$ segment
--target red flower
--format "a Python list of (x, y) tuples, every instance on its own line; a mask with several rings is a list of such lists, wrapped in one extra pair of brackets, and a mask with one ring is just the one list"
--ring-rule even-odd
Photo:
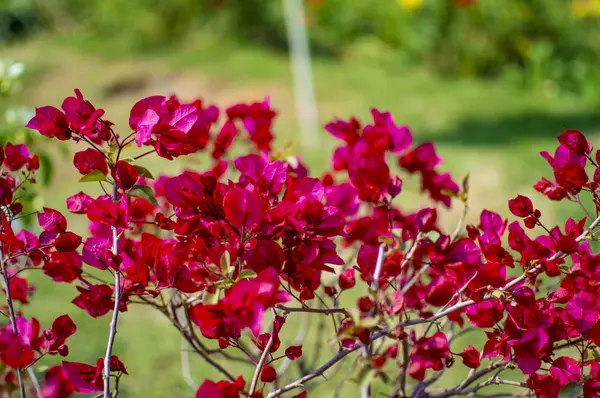
[(287, 358), (291, 360), (295, 360), (301, 357), (303, 352), (302, 351), (302, 346), (290, 346), (285, 350), (285, 354)]
[(480, 365), (480, 353), (473, 346), (469, 345), (460, 355), (462, 357), (463, 363), (466, 366), (473, 369), (477, 369)]
[(81, 293), (71, 302), (77, 306), (87, 311), (89, 315), (95, 318), (104, 315), (113, 309), (114, 305), (114, 302), (112, 298), (113, 292), (112, 288), (104, 284), (99, 285), (91, 285), (88, 289), (77, 286), (77, 290)]
[(25, 127), (36, 130), (42, 135), (51, 138), (55, 137), (60, 140), (67, 140), (71, 138), (71, 134), (66, 117), (61, 111), (54, 107), (48, 106), (43, 106), (45, 107), (36, 108), (35, 116), (29, 121)]
[(345, 270), (339, 275), (339, 277), (338, 281), (341, 291), (345, 290), (350, 289), (355, 286), (356, 281), (354, 276), (354, 272), (355, 272), (353, 268), (349, 268)]
[(87, 149), (76, 153), (73, 159), (74, 165), (81, 174), (85, 175), (95, 170), (99, 171), (106, 175), (108, 172), (108, 166), (105, 158), (103, 154), (92, 148)]
[(277, 376), (277, 374), (274, 368), (268, 365), (264, 365), (264, 366), (261, 372), (260, 377), (261, 382), (268, 383), (270, 383), (276, 380)]
[(76, 389), (69, 377), (69, 375), (63, 366), (54, 366), (47, 371), (45, 375), (45, 382), (42, 388), (41, 393), (43, 398), (69, 398), (75, 393)]
[(430, 337), (424, 337), (416, 341), (413, 350), (410, 355), (411, 362), (409, 366), (408, 372), (410, 376), (418, 380), (423, 380), (426, 369), (432, 369), (438, 371), (443, 368), (443, 360), (451, 357), (448, 346), (448, 341), (446, 336), (443, 332), (439, 332)]
[(133, 166), (127, 162), (122, 161), (118, 161), (115, 166), (111, 171), (113, 177), (121, 189), (126, 190), (130, 189), (136, 182), (138, 178), (138, 170)]

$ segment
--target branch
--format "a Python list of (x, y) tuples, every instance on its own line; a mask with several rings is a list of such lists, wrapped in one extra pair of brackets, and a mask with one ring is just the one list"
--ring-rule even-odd
[(185, 330), (177, 321), (172, 318), (166, 309), (140, 296), (141, 299), (147, 304), (152, 306), (169, 319), (180, 333), (188, 342), (195, 352), (199, 354), (207, 363), (213, 367), (231, 381), (233, 381), (236, 379), (230, 373), (219, 364), (212, 359), (209, 354), (203, 351), (199, 344), (195, 341), (193, 332), (191, 328), (189, 330)]
[[(304, 313), (301, 327), (299, 330), (293, 345), (302, 345), (308, 332), (309, 328), (310, 316), (309, 318), (308, 313)], [(284, 360), (277, 371), (278, 378), (285, 374), (289, 367), (292, 362), (287, 356), (284, 359)], [(302, 374), (302, 367), (303, 369), (302, 362), (304, 357), (299, 357), (298, 362)]]
[(462, 395), (462, 390), (480, 378), (489, 373), (499, 368), (506, 367), (511, 363), (508, 361), (499, 361), (497, 362), (491, 363), (486, 367), (471, 374), (458, 386), (452, 389), (448, 390), (435, 398), (446, 398), (455, 395)]
[(256, 367), (250, 386), (249, 393), (250, 396), (255, 392), (258, 381), (262, 370), (265, 364), (271, 348), (272, 344), (273, 345), (275, 333), (274, 327), (271, 334), (271, 335), (265, 347)]
[(274, 398), (279, 396), (289, 391), (301, 386), (305, 383), (323, 374), (323, 373), (349, 354), (357, 350), (363, 346), (360, 344), (355, 344), (352, 348), (339, 351), (335, 356), (326, 363), (319, 368), (312, 372), (285, 386), (274, 391), (269, 394), (266, 398)]
[[(527, 278), (527, 273), (534, 273), (538, 271), (542, 268), (541, 264), (538, 264), (517, 278), (508, 283), (504, 288), (500, 289), (502, 292), (507, 290), (516, 285), (522, 281)], [(579, 242), (585, 239), (600, 223), (600, 216), (594, 220), (590, 226), (579, 235), (575, 240)], [(563, 251), (558, 251), (552, 256), (547, 261), (552, 261), (564, 255)]]
[[(185, 381), (190, 388), (195, 391), (198, 387), (191, 374), (190, 370), (189, 351), (188, 349), (192, 346), (182, 334), (181, 339), (181, 365), (182, 375)], [(180, 324), (184, 327), (187, 332), (191, 327), (185, 315), (186, 311), (186, 307), (178, 306), (175, 302), (176, 298), (178, 299), (177, 294), (173, 294), (172, 298), (172, 302), (173, 314)], [(183, 314), (183, 316), (180, 321), (180, 314)]]
[[(362, 344), (355, 344), (352, 348), (341, 350), (331, 359), (321, 367), (291, 383), (270, 393), (266, 398), (275, 398), (286, 392), (301, 386), (305, 383), (319, 376), (349, 354), (361, 348)], [(406, 327), (425, 323), (429, 323), (446, 316), (453, 312), (477, 303), (473, 300), (466, 300), (449, 307), (446, 305), (430, 318), (418, 318), (399, 323), (396, 326)], [(529, 273), (533, 273), (541, 269), (541, 265), (539, 264), (524, 273), (519, 277), (514, 279), (499, 290), (502, 292), (506, 291), (526, 279)], [(600, 216), (576, 239), (577, 243), (586, 238), (592, 230), (596, 228), (600, 223)], [(466, 380), (461, 388), (471, 383), (479, 378), (483, 375), (492, 371), (484, 369), (483, 371), (476, 372)], [(390, 328), (385, 328), (371, 337), (372, 342), (387, 335)], [(560, 251), (547, 259), (551, 261), (565, 254)], [(491, 299), (493, 296), (488, 293), (483, 300)], [(502, 365), (507, 363), (503, 361), (500, 365), (496, 364), (492, 370)], [(439, 397), (446, 397), (454, 394), (445, 394)]]
[(385, 259), (385, 246), (382, 242), (379, 247), (378, 254), (372, 280), (371, 289), (372, 292), (376, 292), (378, 288), (380, 275), (383, 267), (383, 263)]
[(343, 308), (329, 308), (325, 309), (304, 307), (289, 307), (279, 304), (274, 307), (288, 313), (295, 312), (310, 313), (314, 313), (328, 315), (336, 313), (341, 313), (348, 317), (350, 316), (347, 310)]
[[(111, 357), (115, 338), (117, 331), (117, 326), (121, 295), (121, 275), (118, 269), (116, 269), (114, 274), (115, 280), (115, 299), (112, 319), (110, 325), (110, 330), (104, 361), (104, 370), (103, 374), (104, 384), (104, 390), (103, 392), (104, 398), (111, 398), (110, 385)], [(118, 255), (118, 231), (116, 226), (111, 226), (112, 236), (112, 252), (115, 256)], [(116, 202), (117, 200), (117, 185), (114, 183), (113, 188), (112, 200)]]
[(493, 385), (508, 385), (518, 387), (529, 388), (525, 382), (519, 382), (510, 380), (500, 379), (494, 376), (470, 389), (459, 392), (460, 395), (469, 395), (476, 392), (481, 389), (488, 386)]
[(462, 211), (459, 219), (455, 229), (451, 236), (451, 242), (455, 241), (462, 228), (468, 212), (469, 208), (465, 200), (463, 203), (463, 211)]
[[(385, 245), (381, 243), (378, 250), (378, 254), (374, 271), (372, 283), (370, 287), (375, 303), (374, 307), (370, 312), (369, 316), (373, 316), (375, 309), (377, 306), (377, 292), (379, 285), (379, 280), (383, 266), (385, 258)], [(361, 387), (361, 394), (362, 398), (369, 398), (371, 395), (371, 390), (370, 383), (365, 386)], [(363, 356), (368, 359), (371, 355), (371, 347), (370, 343), (364, 345), (364, 349)]]
[(38, 398), (42, 398), (42, 394), (41, 387), (38, 380), (34, 370), (31, 366), (27, 368), (28, 375), (31, 381), (36, 392), (36, 394)]
[[(19, 334), (16, 322), (16, 316), (13, 303), (10, 289), (9, 280), (6, 268), (6, 264), (2, 248), (0, 247), (0, 263), (2, 271), (3, 282), (5, 287), (7, 304), (9, 311), (10, 320), (14, 333), (18, 335)], [(25, 388), (22, 377), (22, 371), (19, 367), (17, 370), (17, 375), (19, 387), (20, 397), (25, 398), (26, 396), (25, 392)]]

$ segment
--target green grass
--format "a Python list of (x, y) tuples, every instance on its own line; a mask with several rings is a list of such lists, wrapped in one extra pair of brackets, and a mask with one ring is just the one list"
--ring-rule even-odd
[[(476, 223), (480, 210), (485, 207), (506, 214), (506, 202), (517, 193), (531, 194), (549, 223), (580, 214), (576, 207), (552, 204), (535, 194), (531, 186), (550, 171), (538, 151), (555, 148), (555, 138), (563, 128), (581, 129), (596, 139), (600, 124), (600, 114), (585, 107), (582, 100), (572, 97), (553, 97), (541, 92), (526, 92), (498, 82), (438, 78), (419, 68), (397, 64), (350, 59), (344, 62), (316, 59), (314, 63), (315, 84), (321, 121), (355, 115), (366, 119), (372, 106), (392, 111), (396, 121), (411, 126), (417, 142), (433, 140), (446, 161), (444, 167), (459, 179), (468, 173), (472, 176), (469, 221)], [(142, 96), (175, 92), (184, 98), (199, 96), (225, 106), (239, 99), (258, 100), (269, 94), (281, 114), (276, 128), (279, 146), (290, 140), (298, 141), (288, 60), (284, 55), (201, 34), (171, 49), (153, 53), (131, 55), (117, 42), (74, 36), (38, 38), (3, 50), (6, 55), (27, 64), (28, 74), (19, 102), (28, 106), (57, 105), (78, 86), (93, 103), (106, 109), (108, 118), (114, 120), (121, 129), (126, 129), (129, 109)], [(191, 397), (194, 393), (184, 384), (180, 369), (180, 339), (159, 314), (132, 305), (121, 317), (115, 350), (131, 373), (122, 380), (121, 397)], [(50, 283), (40, 272), (30, 276), (38, 288), (33, 304), (25, 309), (26, 314), (38, 317), (45, 328), (58, 314), (69, 313), (81, 328), (70, 342), (71, 353), (68, 360), (92, 363), (103, 354), (108, 330), (108, 316), (93, 320), (69, 302), (77, 295), (73, 286)], [(64, 197), (88, 187), (75, 185), (77, 177), (68, 158), (61, 158), (57, 151), (57, 178), (45, 196), (45, 205), (64, 210)], [(312, 329), (304, 343), (308, 363), (323, 363), (335, 349), (329, 344), (333, 330), (328, 319), (320, 328), (316, 314), (311, 320)], [(333, 140), (323, 134), (320, 148), (301, 150), (305, 160), (316, 175), (326, 169)], [(409, 182), (400, 199), (405, 207), (412, 208), (422, 205), (414, 182)], [(195, 164), (181, 160), (173, 165), (148, 160), (146, 164), (154, 173), (169, 172)], [(214, 370), (198, 361), (193, 361), (193, 374), (197, 382), (207, 378), (219, 378)], [(117, 95), (109, 94), (111, 87), (141, 78), (141, 86)], [(318, 388), (315, 396), (331, 396), (333, 389), (346, 371), (342, 369), (334, 381)], [(443, 224), (451, 228), (459, 216), (456, 212), (442, 212)], [(342, 395), (356, 397), (357, 385), (347, 381)], [(299, 321), (290, 316), (289, 330), (298, 329)], [(82, 228), (82, 218), (73, 218), (69, 221), (78, 229)], [(461, 374), (451, 373), (449, 378), (458, 378)]]

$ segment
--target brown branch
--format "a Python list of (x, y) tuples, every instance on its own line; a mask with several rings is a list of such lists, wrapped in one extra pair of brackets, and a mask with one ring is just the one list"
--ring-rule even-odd
[(275, 330), (272, 331), (271, 335), (265, 347), (256, 367), (250, 386), (249, 395), (251, 395), (255, 392), (258, 381), (260, 377), (261, 372), (265, 364), (271, 348), (274, 342)]
[(324, 309), (304, 307), (289, 307), (279, 304), (274, 307), (287, 313), (297, 312), (308, 313), (312, 313), (328, 315), (332, 314), (339, 313), (343, 314), (348, 317), (350, 316), (347, 310), (343, 308), (328, 308)]

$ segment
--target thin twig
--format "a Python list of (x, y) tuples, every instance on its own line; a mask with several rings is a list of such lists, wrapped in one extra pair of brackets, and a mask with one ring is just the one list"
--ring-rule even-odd
[[(114, 306), (112, 318), (110, 325), (110, 331), (105, 355), (103, 376), (104, 380), (104, 398), (111, 398), (110, 385), (111, 359), (114, 342), (117, 331), (117, 326), (121, 295), (121, 274), (117, 268), (114, 273), (115, 280), (115, 284), (114, 288), (115, 294)], [(112, 252), (114, 256), (118, 255), (118, 230), (116, 226), (111, 226), (112, 236)], [(113, 187), (112, 201), (117, 201), (117, 185), (115, 184)]]
[[(385, 257), (385, 246), (383, 243), (379, 245), (378, 254), (374, 271), (373, 276), (372, 282), (370, 288), (371, 292), (374, 297), (375, 303), (377, 300), (377, 293), (379, 285), (379, 281), (382, 270)], [(361, 398), (369, 398), (371, 395), (371, 388), (370, 383), (366, 385), (361, 387)], [(371, 348), (370, 343), (364, 345), (363, 356), (366, 358), (370, 358), (371, 354)], [(373, 309), (371, 310), (369, 315), (372, 317), (374, 314), (375, 309), (378, 305), (374, 305)]]
[(41, 387), (38, 380), (34, 370), (30, 365), (27, 369), (28, 375), (31, 381), (36, 392), (36, 396), (39, 398), (42, 398), (42, 394)]
[[(181, 339), (181, 365), (182, 375), (186, 383), (194, 392), (198, 387), (191, 374), (190, 369), (189, 350), (192, 346), (182, 334)], [(178, 301), (181, 301), (177, 294), (172, 294), (172, 306), (174, 315), (178, 320), (178, 321), (187, 332), (191, 329), (190, 325), (185, 315), (186, 311), (186, 308), (179, 305)], [(181, 319), (179, 315), (183, 315)]]
[(454, 242), (458, 236), (462, 228), (468, 212), (469, 208), (465, 200), (463, 203), (463, 209), (455, 229), (451, 236), (451, 242)]
[(178, 323), (176, 319), (173, 319), (166, 308), (159, 305), (147, 299), (142, 296), (139, 297), (148, 304), (154, 307), (168, 319), (170, 320), (183, 337), (184, 336), (196, 353), (202, 357), (207, 363), (213, 367), (231, 381), (233, 381), (236, 379), (229, 372), (211, 358), (208, 353), (204, 352), (202, 348), (195, 340), (193, 334), (188, 332)]
[[(10, 320), (14, 332), (17, 336), (19, 334), (16, 321), (16, 315), (12, 299), (6, 265), (2, 248), (0, 246), (0, 264), (1, 264), (3, 280), (6, 293), (7, 306), (9, 310)], [(18, 367), (17, 373), (19, 388), (21, 398), (26, 398), (25, 387), (23, 381), (22, 374), (22, 370)]]
[[(303, 316), (301, 328), (299, 330), (294, 342), (294, 345), (299, 346), (297, 345), (302, 345), (308, 332), (309, 328), (310, 318), (308, 313), (304, 313)], [(277, 372), (278, 378), (285, 374), (289, 367), (292, 362), (287, 356), (284, 359)], [(304, 357), (300, 357), (297, 361), (300, 367)]]
[(265, 347), (256, 367), (255, 372), (252, 379), (249, 390), (249, 395), (251, 395), (255, 392), (258, 381), (260, 377), (261, 372), (265, 364), (267, 359), (270, 352), (271, 346), (273, 345), (275, 333), (275, 330), (273, 329), (270, 337)]
[(590, 220), (594, 218), (591, 214), (583, 204), (578, 194), (575, 197), (575, 202), (579, 205), (586, 215)]
[(315, 308), (305, 307), (307, 308), (301, 307), (289, 307), (279, 304), (274, 307), (288, 313), (294, 312), (311, 313), (321, 314), (328, 315), (336, 313), (340, 313), (345, 315), (349, 317), (349, 314), (347, 310), (343, 308), (333, 308), (325, 309)]

